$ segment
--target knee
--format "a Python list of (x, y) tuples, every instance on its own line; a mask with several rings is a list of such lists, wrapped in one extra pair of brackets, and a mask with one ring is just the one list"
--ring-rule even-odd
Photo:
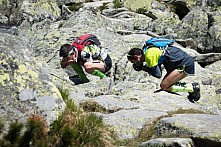
[(88, 73), (92, 73), (92, 71), (91, 64), (89, 62), (85, 62), (87, 63), (84, 63), (84, 67), (86, 72)]
[(167, 84), (162, 82), (160, 85), (160, 87), (161, 89), (166, 91), (169, 90), (170, 86)]
[(90, 63), (89, 62), (85, 62), (84, 65), (85, 70), (86, 69), (90, 67)]

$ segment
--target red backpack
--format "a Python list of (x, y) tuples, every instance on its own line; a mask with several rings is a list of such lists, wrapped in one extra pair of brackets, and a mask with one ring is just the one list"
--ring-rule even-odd
[(87, 34), (80, 36), (75, 39), (76, 40), (72, 43), (72, 47), (73, 46), (77, 48), (79, 53), (81, 53), (82, 50), (84, 46), (91, 44), (96, 44), (94, 45), (100, 46), (101, 44), (97, 37), (95, 35), (91, 34)]

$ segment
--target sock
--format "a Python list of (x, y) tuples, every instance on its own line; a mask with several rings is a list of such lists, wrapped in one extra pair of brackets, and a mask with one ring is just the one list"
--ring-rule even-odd
[(192, 84), (183, 83), (179, 82), (178, 82), (172, 86), (172, 88), (171, 92), (191, 92), (189, 93), (194, 92)]
[(93, 75), (100, 77), (101, 79), (106, 77), (106, 75), (102, 72), (99, 70), (95, 70), (92, 72), (92, 76)]

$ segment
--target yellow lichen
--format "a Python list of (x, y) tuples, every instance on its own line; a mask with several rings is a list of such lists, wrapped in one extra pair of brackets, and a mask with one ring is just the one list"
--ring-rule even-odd
[[(16, 81), (13, 81), (17, 83), (21, 86), (17, 88), (19, 88), (19, 90), (20, 90), (24, 88), (25, 87), (25, 83), (26, 83), (24, 79), (24, 74), (23, 76), (19, 75), (18, 76), (15, 72), (14, 76), (14, 80)], [(27, 77), (27, 76), (26, 75), (26, 77)]]
[(51, 90), (53, 92), (53, 96), (56, 98), (62, 98), (60, 91), (58, 89), (53, 83), (49, 82), (48, 83), (51, 87), (52, 85)]
[(60, 32), (56, 31), (51, 31), (53, 32), (48, 33), (46, 37), (46, 38), (50, 38), (48, 39), (52, 38), (56, 36), (60, 36)]
[(2, 86), (6, 86), (4, 84), (5, 79), (7, 81), (11, 80), (10, 79), (9, 74), (5, 73), (1, 75), (0, 76), (0, 81), (2, 84)]
[(8, 63), (4, 60), (3, 59), (0, 63), (3, 65), (7, 64)]
[(21, 65), (19, 65), (19, 73), (23, 74), (23, 73), (27, 72), (27, 69), (25, 65), (23, 64)]
[(132, 10), (133, 11), (135, 11), (140, 8), (146, 8), (146, 10), (150, 10), (151, 9), (151, 5), (153, 1), (154, 0), (135, 0), (137, 1), (131, 0), (125, 0), (124, 5), (126, 7)]
[(38, 77), (38, 73), (32, 70), (28, 70), (28, 74), (33, 78), (37, 79)]
[(25, 81), (23, 81), (21, 76), (19, 75), (20, 76), (16, 76), (15, 78), (18, 84), (19, 83), (21, 84)]

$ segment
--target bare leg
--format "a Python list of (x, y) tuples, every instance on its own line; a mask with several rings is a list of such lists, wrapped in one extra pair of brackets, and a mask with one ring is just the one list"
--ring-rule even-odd
[(177, 82), (181, 80), (187, 76), (185, 72), (176, 70), (173, 71), (165, 76), (160, 85), (161, 89), (166, 91), (170, 91), (172, 90), (171, 86)]
[(101, 79), (106, 77), (105, 73), (104, 75), (105, 70), (105, 66), (103, 62), (98, 60), (97, 60), (95, 61), (89, 61), (84, 64), (85, 70), (87, 72), (93, 75), (100, 77)]
[(89, 61), (84, 64), (85, 71), (91, 74), (95, 69), (99, 70), (103, 72), (105, 72), (104, 63), (101, 61), (97, 60), (95, 61)]

